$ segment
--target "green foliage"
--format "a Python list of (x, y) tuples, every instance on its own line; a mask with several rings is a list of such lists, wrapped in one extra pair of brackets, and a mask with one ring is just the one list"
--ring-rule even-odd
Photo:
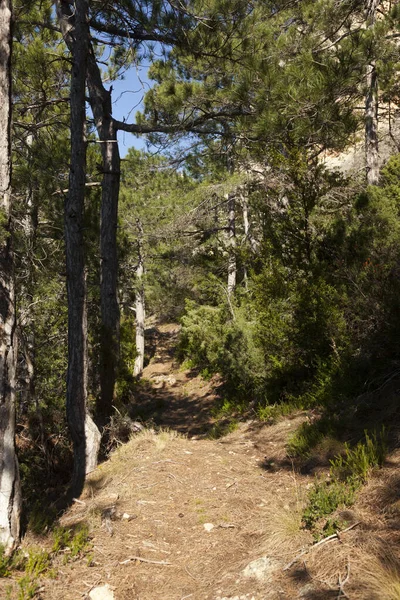
[(308, 408), (303, 405), (297, 399), (293, 401), (287, 401), (280, 404), (267, 404), (265, 405), (261, 403), (257, 406), (256, 413), (259, 420), (272, 424), (281, 416), (287, 416), (292, 414), (299, 410), (306, 408)]
[(338, 426), (334, 419), (322, 417), (314, 422), (315, 423), (304, 422), (288, 440), (287, 451), (289, 456), (294, 457), (307, 458), (313, 448), (315, 448), (323, 439), (336, 433)]
[(233, 419), (227, 420), (220, 421), (214, 424), (209, 431), (207, 435), (208, 439), (218, 439), (227, 435), (237, 430), (239, 425), (237, 421)]
[(353, 448), (345, 445), (344, 454), (338, 456), (331, 461), (330, 480), (317, 480), (309, 492), (307, 504), (303, 514), (303, 521), (306, 528), (311, 530), (317, 539), (323, 535), (329, 535), (339, 529), (341, 523), (336, 519), (329, 519), (322, 523), (323, 519), (334, 513), (337, 509), (350, 506), (354, 503), (357, 490), (366, 482), (373, 468), (382, 466), (386, 453), (385, 432), (383, 429), (378, 436), (375, 432), (371, 436), (365, 431), (365, 440), (360, 442)]
[(345, 453), (331, 461), (331, 475), (337, 479), (347, 481), (353, 478), (361, 484), (366, 482), (373, 467), (382, 467), (387, 451), (385, 437), (385, 431), (383, 427), (379, 435), (374, 432), (371, 436), (365, 430), (365, 441), (358, 443), (354, 448), (350, 448), (348, 444), (345, 445)]
[(4, 550), (0, 547), (0, 577), (9, 577), (13, 575), (17, 572), (24, 572), (24, 574), (16, 579), (17, 587), (16, 596), (12, 596), (12, 586), (8, 589), (7, 596), (10, 600), (28, 600), (35, 597), (39, 586), (38, 579), (43, 576), (51, 574), (51, 558), (49, 553), (42, 550), (31, 548), (25, 553), (19, 550), (15, 552), (10, 556), (5, 556)]
[(46, 552), (41, 550), (36, 551), (34, 550), (30, 550), (26, 559), (25, 570), (26, 574), (32, 577), (36, 578), (46, 572), (49, 568), (51, 563), (50, 559), (50, 555)]
[(6, 577), (9, 575), (10, 571), (9, 572), (10, 566), (10, 558), (6, 555), (5, 551), (4, 546), (0, 545), (0, 577)]
[(121, 319), (120, 330), (120, 361), (116, 383), (115, 391), (116, 399), (116, 404), (127, 403), (131, 398), (132, 389), (135, 383), (133, 375), (135, 360), (137, 354), (136, 350), (135, 333), (135, 319), (130, 315), (123, 315)]
[(341, 507), (349, 507), (354, 503), (355, 497), (355, 492), (358, 486), (355, 481), (345, 481), (333, 480), (331, 481), (317, 481), (309, 492), (307, 505), (303, 513), (303, 521), (305, 528), (310, 529), (317, 537), (323, 533), (324, 529), (315, 531), (318, 521), (330, 515)]
[(29, 575), (25, 575), (19, 578), (17, 582), (18, 586), (18, 591), (17, 595), (16, 600), (28, 600), (33, 598), (36, 596), (39, 585), (36, 578)]
[(182, 327), (179, 351), (182, 357), (186, 356), (203, 371), (207, 369), (208, 374), (219, 373), (223, 376), (229, 395), (237, 401), (249, 403), (263, 393), (264, 367), (262, 354), (255, 342), (255, 329), (256, 323), (249, 321), (246, 309), (236, 308), (234, 318), (225, 305), (218, 307), (205, 305), (199, 306), (191, 301), (187, 301), (185, 313), (181, 319)]
[(87, 552), (91, 548), (88, 525), (83, 524), (74, 529), (61, 527), (55, 528), (53, 532), (53, 543), (52, 552), (58, 553), (62, 550), (68, 549), (68, 554), (66, 554), (67, 559), (74, 559), (81, 556)]

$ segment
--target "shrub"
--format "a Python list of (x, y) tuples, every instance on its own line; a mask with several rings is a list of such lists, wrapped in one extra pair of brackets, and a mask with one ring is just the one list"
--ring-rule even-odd
[(199, 306), (188, 300), (186, 307), (186, 314), (181, 318), (182, 328), (179, 349), (180, 358), (188, 357), (207, 377), (217, 372), (221, 374), (231, 397), (249, 401), (262, 396), (265, 378), (265, 366), (262, 352), (256, 341), (256, 322), (248, 319), (245, 309), (236, 309), (234, 320), (227, 307)]
[(365, 431), (365, 441), (359, 442), (353, 449), (346, 445), (344, 455), (339, 456), (331, 461), (330, 479), (325, 481), (317, 481), (309, 492), (307, 505), (303, 513), (303, 522), (305, 527), (313, 532), (316, 538), (332, 533), (339, 528), (340, 524), (338, 520), (327, 519), (322, 529), (317, 525), (321, 520), (335, 512), (338, 508), (351, 506), (354, 502), (356, 492), (366, 481), (372, 469), (383, 464), (386, 451), (386, 445), (384, 439), (384, 429), (379, 436), (375, 434), (370, 435)]

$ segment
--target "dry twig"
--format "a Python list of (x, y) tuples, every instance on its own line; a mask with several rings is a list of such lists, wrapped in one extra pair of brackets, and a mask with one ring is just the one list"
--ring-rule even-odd
[(123, 565), (128, 563), (132, 561), (138, 561), (146, 563), (160, 565), (164, 566), (168, 566), (172, 565), (172, 563), (168, 561), (157, 561), (149, 559), (144, 558), (139, 556), (132, 556), (127, 559), (123, 561), (119, 562), (119, 564)]
[(318, 542), (309, 547), (304, 550), (294, 558), (291, 562), (284, 566), (282, 570), (285, 571), (289, 570), (296, 562), (306, 554), (318, 547), (319, 547), (327, 543), (336, 539), (340, 541), (340, 538), (342, 534), (347, 532), (353, 529), (362, 522), (356, 522), (347, 528), (341, 531), (324, 538)]

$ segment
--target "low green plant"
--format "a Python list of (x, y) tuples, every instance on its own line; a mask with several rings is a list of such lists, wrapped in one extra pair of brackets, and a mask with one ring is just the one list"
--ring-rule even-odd
[(307, 505), (303, 513), (303, 521), (305, 528), (310, 530), (318, 537), (321, 531), (316, 531), (316, 525), (321, 519), (330, 515), (340, 507), (351, 506), (354, 502), (355, 496), (355, 492), (358, 486), (356, 481), (337, 481), (339, 480), (323, 481), (317, 480), (313, 487), (309, 490)]
[(7, 577), (10, 573), (10, 557), (6, 555), (4, 546), (0, 544), (0, 578), (3, 577)]
[(385, 431), (383, 427), (379, 436), (374, 432), (371, 436), (365, 430), (365, 441), (357, 444), (354, 448), (350, 448), (348, 444), (345, 445), (345, 453), (331, 461), (331, 474), (337, 478), (345, 481), (350, 478), (354, 478), (362, 484), (366, 482), (372, 469), (383, 464), (387, 450), (385, 440)]
[(39, 586), (38, 582), (36, 577), (28, 574), (26, 574), (17, 580), (18, 590), (16, 600), (29, 600), (35, 597), (37, 593)]
[(85, 553), (90, 547), (89, 529), (87, 525), (82, 525), (75, 532), (70, 542), (69, 546), (71, 550), (71, 557), (74, 558)]
[(317, 539), (323, 535), (329, 535), (341, 528), (338, 519), (326, 519), (323, 526), (319, 527), (321, 520), (332, 514), (339, 508), (349, 507), (354, 503), (357, 490), (366, 482), (372, 469), (382, 465), (386, 454), (385, 432), (383, 428), (379, 435), (365, 433), (365, 439), (352, 448), (345, 444), (345, 452), (331, 461), (330, 476), (328, 480), (321, 481), (317, 480), (308, 495), (308, 501), (303, 513), (303, 523), (305, 528), (311, 530)]
[(239, 425), (236, 420), (232, 420), (228, 422), (224, 421), (215, 423), (208, 433), (208, 439), (218, 439), (227, 435), (232, 432), (236, 431)]
[(69, 541), (71, 536), (71, 531), (64, 527), (56, 527), (53, 531), (53, 541), (52, 552), (56, 554), (62, 550), (69, 545)]
[(307, 458), (310, 454), (311, 450), (317, 446), (325, 437), (334, 435), (336, 431), (336, 420), (328, 417), (317, 420), (314, 423), (304, 422), (288, 440), (287, 448), (287, 452), (290, 457), (294, 457)]
[(53, 535), (54, 540), (52, 550), (55, 554), (67, 548), (69, 549), (68, 558), (75, 558), (85, 553), (90, 547), (90, 542), (88, 526), (86, 525), (80, 525), (77, 529), (73, 530), (67, 528), (59, 527), (54, 530)]
[(26, 574), (34, 577), (38, 577), (48, 571), (51, 565), (50, 556), (48, 552), (40, 550), (33, 550), (35, 549), (29, 551), (27, 558), (26, 557), (25, 570)]
[(278, 404), (264, 405), (260, 404), (256, 410), (257, 416), (260, 421), (266, 422), (273, 423), (281, 416), (287, 416), (303, 408), (298, 402), (293, 401), (289, 401), (284, 403)]
[(212, 416), (217, 419), (227, 418), (228, 417), (238, 413), (242, 414), (246, 409), (247, 407), (245, 402), (237, 400), (238, 399), (223, 398), (215, 404), (211, 412)]

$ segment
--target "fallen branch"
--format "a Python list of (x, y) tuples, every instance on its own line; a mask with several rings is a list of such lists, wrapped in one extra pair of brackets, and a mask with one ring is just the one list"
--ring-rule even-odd
[(309, 547), (304, 550), (299, 554), (289, 563), (281, 570), (285, 571), (289, 570), (296, 562), (306, 554), (307, 554), (316, 548), (321, 546), (335, 539), (340, 540), (341, 535), (353, 529), (362, 522), (359, 521), (341, 531), (324, 538), (318, 542)]
[(345, 578), (342, 580), (341, 576), (339, 573), (338, 580), (338, 589), (339, 587), (338, 593), (337, 600), (341, 600), (341, 598), (349, 598), (349, 596), (344, 592), (343, 588), (344, 586), (348, 581), (350, 577), (350, 562), (348, 562), (347, 565)]
[(139, 556), (132, 556), (127, 559), (121, 562), (118, 563), (122, 565), (123, 565), (128, 563), (132, 561), (138, 561), (146, 563), (160, 565), (165, 566), (172, 565), (172, 563), (168, 561), (157, 561), (149, 559), (144, 558)]

